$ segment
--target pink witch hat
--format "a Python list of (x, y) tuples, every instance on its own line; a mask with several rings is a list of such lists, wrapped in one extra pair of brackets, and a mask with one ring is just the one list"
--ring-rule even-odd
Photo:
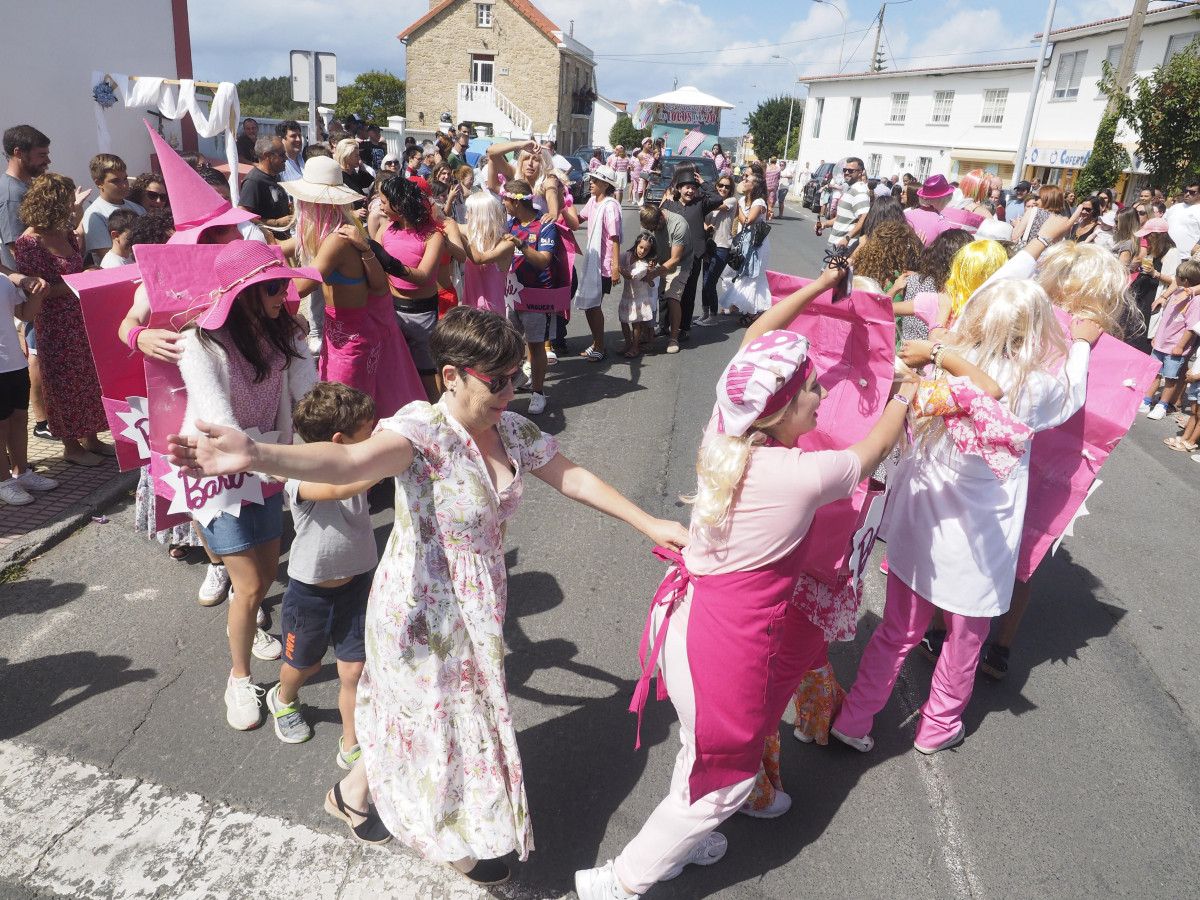
[(254, 213), (233, 206), (223, 198), (163, 140), (149, 123), (143, 120), (150, 134), (164, 179), (177, 232), (168, 241), (173, 244), (197, 244), (204, 228), (238, 224), (257, 218)]

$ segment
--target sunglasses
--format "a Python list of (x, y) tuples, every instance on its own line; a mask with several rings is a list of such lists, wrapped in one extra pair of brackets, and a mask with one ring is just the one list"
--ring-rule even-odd
[(383, 166), (389, 168), (399, 168), (400, 164), (399, 161), (391, 161), (383, 163)]
[(501, 392), (510, 384), (520, 371), (519, 368), (506, 375), (489, 377), (469, 367), (461, 367), (463, 371), (479, 380), (487, 385), (490, 393), (494, 395)]
[(147, 197), (166, 202), (168, 198), (166, 192), (159, 192), (148, 190), (146, 190), (142, 193)]
[(274, 297), (287, 288), (287, 279), (274, 279), (265, 282), (261, 282), (261, 287), (264, 294), (269, 297)]
[(733, 186), (731, 183), (718, 182), (716, 186), (718, 190), (720, 189), (731, 190)]
[(1200, 193), (1200, 190), (1192, 189), (1185, 189), (1184, 194), (1189, 195)]
[(842, 170), (844, 174), (846, 173), (850, 174), (854, 174), (858, 172), (863, 171), (861, 169), (844, 167)]

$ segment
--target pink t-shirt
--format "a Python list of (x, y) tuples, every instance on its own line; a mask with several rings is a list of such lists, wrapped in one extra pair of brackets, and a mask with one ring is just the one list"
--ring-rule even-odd
[(1152, 344), (1154, 349), (1170, 355), (1184, 334), (1200, 322), (1200, 302), (1189, 295), (1186, 289), (1178, 289), (1168, 300), (1163, 309), (1163, 314)]
[[(614, 201), (605, 205), (599, 224), (601, 228), (601, 276), (612, 278), (612, 256), (610, 245), (613, 239), (621, 242), (623, 238), (622, 231), (621, 209), (620, 204)], [(593, 226), (592, 219), (599, 203), (595, 197), (591, 197), (583, 209), (578, 212), (579, 219), (589, 221), (589, 236)]]
[(922, 207), (905, 210), (906, 219), (923, 243), (927, 246), (943, 232), (961, 227), (959, 224), (931, 209)]
[[(781, 447), (759, 446), (752, 451), (731, 509), (721, 527), (714, 533), (704, 531), (693, 523), (690, 529), (691, 541), (683, 554), (688, 570), (697, 576), (754, 570), (778, 561), (794, 550), (806, 534), (816, 511), (821, 505), (851, 497), (861, 477), (859, 457), (849, 450), (809, 452)], [(706, 429), (704, 446), (717, 434), (715, 415)]]

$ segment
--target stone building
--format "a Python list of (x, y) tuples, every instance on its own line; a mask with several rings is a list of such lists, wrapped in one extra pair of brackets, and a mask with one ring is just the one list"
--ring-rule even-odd
[(482, 3), (471, 0), (431, 0), (429, 11), (397, 36), (406, 44), (407, 115), (410, 129), (434, 129), (449, 121), (486, 125), (495, 137), (554, 137), (561, 153), (568, 153), (591, 142), (593, 105), (596, 98), (593, 52), (573, 37), (573, 21), (564, 32), (527, 0), (496, 0)]

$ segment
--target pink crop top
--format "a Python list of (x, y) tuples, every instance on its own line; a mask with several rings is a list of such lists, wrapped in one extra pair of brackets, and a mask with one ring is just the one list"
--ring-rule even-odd
[[(383, 233), (381, 244), (388, 253), (408, 267), (414, 269), (420, 266), (425, 250), (425, 238), (411, 229), (400, 230), (390, 225)], [(396, 276), (389, 276), (389, 281), (397, 290), (407, 292), (416, 291), (428, 286), (415, 284)]]

